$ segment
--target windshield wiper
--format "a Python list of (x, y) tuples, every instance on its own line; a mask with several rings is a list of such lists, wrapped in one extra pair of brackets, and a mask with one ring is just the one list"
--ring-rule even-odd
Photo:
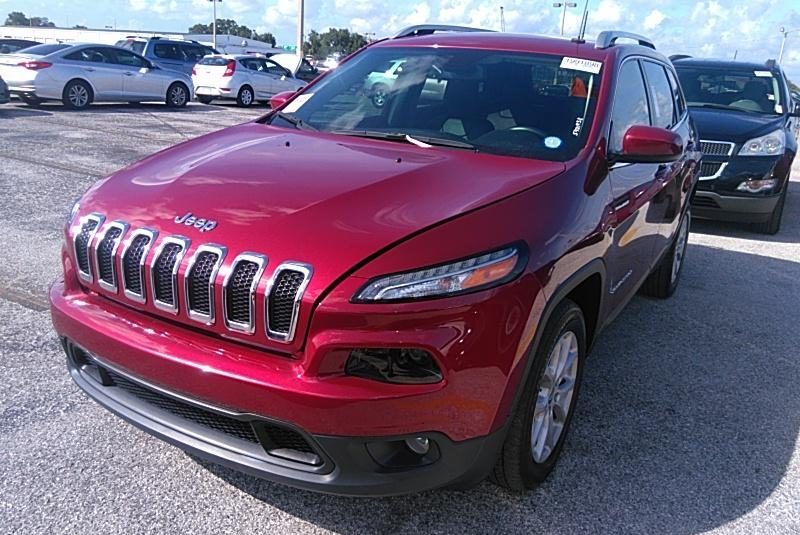
[(289, 123), (297, 129), (301, 129), (315, 131), (317, 129), (309, 125), (300, 119), (291, 114), (281, 111), (275, 111), (270, 117), (269, 124), (271, 124), (277, 117)]
[(762, 112), (754, 110), (750, 110), (746, 109), (722, 104), (710, 103), (699, 103), (695, 104), (688, 104), (688, 107), (693, 108), (691, 107), (708, 108), (726, 110), (730, 110), (749, 113), (763, 114), (767, 114), (767, 112)]
[(428, 136), (412, 135), (400, 132), (388, 132), (364, 130), (340, 130), (331, 132), (337, 134), (393, 141), (404, 142), (423, 147), (430, 146), (442, 146), (477, 151), (479, 149), (474, 145), (464, 141)]

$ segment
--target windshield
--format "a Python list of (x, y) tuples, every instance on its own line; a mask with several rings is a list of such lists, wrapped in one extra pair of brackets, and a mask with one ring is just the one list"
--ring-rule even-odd
[(420, 140), (425, 144), (440, 145), (495, 154), (559, 161), (571, 160), (584, 145), (594, 112), (599, 83), (600, 63), (559, 56), (479, 50), (386, 47), (367, 50), (345, 63), (314, 86), (312, 92), (301, 95), (283, 109), (283, 115), (291, 114), (296, 121), (292, 123), (276, 116), (274, 124), (297, 127), (297, 122), (321, 131), (409, 142)]
[(20, 54), (41, 56), (45, 56), (55, 52), (69, 47), (71, 45), (63, 44), (40, 44), (42, 45), (37, 45), (26, 48), (19, 51)]
[(780, 81), (770, 70), (732, 69), (719, 70), (700, 66), (675, 66), (689, 107), (705, 107), (727, 109), (769, 115), (783, 113), (783, 103), (781, 99)]

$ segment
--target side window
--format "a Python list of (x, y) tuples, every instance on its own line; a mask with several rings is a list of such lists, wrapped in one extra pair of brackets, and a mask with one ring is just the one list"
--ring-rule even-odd
[(199, 62), (205, 54), (205, 51), (203, 47), (199, 45), (189, 44), (180, 45), (187, 60), (188, 61)]
[(300, 74), (304, 74), (311, 75), (315, 74), (315, 68), (311, 66), (311, 65), (307, 60), (303, 59), (299, 67), (298, 72)]
[(675, 104), (676, 116), (679, 120), (681, 118), (686, 110), (686, 106), (679, 82), (672, 70), (668, 69), (666, 71), (668, 76), (673, 95), (673, 99)]
[(258, 70), (256, 65), (253, 59), (246, 58), (248, 59), (244, 59), (240, 60), (240, 64), (249, 70)]
[(138, 69), (145, 66), (144, 60), (138, 56), (128, 51), (124, 50), (115, 50), (117, 59), (116, 63), (127, 66), (133, 67)]
[(650, 100), (652, 115), (652, 125), (662, 128), (672, 128), (676, 122), (673, 95), (665, 70), (661, 65), (650, 61), (643, 61), (642, 63), (650, 92), (651, 99)]
[(638, 61), (627, 61), (622, 66), (618, 75), (612, 114), (612, 125), (610, 137), (610, 151), (619, 154), (622, 150), (622, 141), (625, 133), (632, 125), (650, 125), (650, 119), (646, 89)]
[(170, 43), (160, 43), (155, 45), (154, 49), (154, 53), (158, 58), (170, 60), (184, 61), (185, 58), (178, 44)]
[(113, 59), (109, 57), (108, 49), (98, 48), (84, 48), (64, 56), (65, 59), (76, 61), (99, 63), (113, 63)]
[(289, 75), (288, 71), (286, 69), (274, 62), (269, 60), (263, 60), (266, 67), (266, 71), (272, 74), (280, 76)]

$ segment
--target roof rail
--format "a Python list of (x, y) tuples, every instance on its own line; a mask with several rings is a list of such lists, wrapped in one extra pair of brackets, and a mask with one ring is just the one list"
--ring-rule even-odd
[(603, 49), (611, 47), (615, 45), (617, 39), (624, 38), (630, 39), (638, 42), (638, 44), (655, 50), (655, 45), (651, 40), (638, 34), (620, 31), (603, 31), (598, 34), (595, 43), (595, 48), (599, 49)]
[(416, 25), (405, 28), (392, 37), (394, 39), (426, 35), (430, 35), (439, 32), (493, 32), (493, 30), (472, 27), (451, 25), (424, 24), (422, 25)]
[(673, 54), (668, 57), (668, 58), (671, 62), (674, 61), (683, 59), (687, 59), (692, 57), (691, 55), (683, 54)]

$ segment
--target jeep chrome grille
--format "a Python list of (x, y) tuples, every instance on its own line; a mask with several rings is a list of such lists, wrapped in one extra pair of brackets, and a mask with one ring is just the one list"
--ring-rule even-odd
[(177, 314), (178, 310), (178, 296), (177, 279), (180, 263), (189, 245), (189, 240), (179, 237), (167, 237), (162, 242), (154, 258), (151, 268), (152, 290), (154, 305), (163, 310)]
[[(176, 315), (183, 313), (190, 319), (211, 326), (221, 313), (226, 329), (246, 334), (254, 334), (259, 324), (268, 339), (286, 343), (293, 340), (296, 331), (301, 301), (312, 274), (312, 267), (298, 262), (284, 262), (275, 269), (270, 280), (264, 284), (263, 300), (257, 301), (263, 275), (268, 263), (266, 255), (249, 252), (240, 254), (226, 263), (227, 250), (223, 245), (201, 244), (189, 255), (190, 239), (180, 236), (166, 236), (159, 239), (158, 232), (147, 228), (130, 229), (127, 223), (120, 221), (106, 223), (103, 215), (91, 214), (84, 217), (74, 229), (73, 247), (80, 278), (89, 283), (96, 283), (101, 289), (114, 294), (120, 291), (129, 300), (144, 304), (150, 298), (155, 307)], [(222, 303), (216, 302), (221, 292)], [(149, 264), (149, 277), (146, 268)]]
[(145, 229), (141, 229), (134, 232), (127, 247), (122, 255), (122, 277), (124, 294), (128, 298), (138, 302), (145, 302), (144, 281), (144, 267), (147, 254), (156, 236), (156, 232)]
[(254, 332), (255, 326), (255, 294), (260, 277), (267, 262), (266, 257), (251, 253), (245, 253), (237, 257), (234, 261), (231, 269), (224, 283), (224, 312), (226, 326), (233, 330), (250, 333)]
[(266, 327), (268, 334), (271, 338), (287, 341), (293, 339), (299, 309), (300, 299), (311, 275), (311, 267), (306, 265), (297, 263), (285, 263), (277, 268), (271, 282), (266, 303)]
[(222, 246), (205, 245), (198, 248), (188, 267), (185, 280), (186, 301), (189, 317), (195, 320), (210, 324), (214, 322), (215, 299), (214, 284), (219, 267), (225, 255), (225, 250)]
[(78, 266), (78, 270), (80, 278), (89, 282), (93, 281), (93, 275), (90, 257), (90, 251), (89, 247), (96, 232), (104, 220), (103, 216), (96, 214), (92, 214), (83, 218), (80, 231), (74, 238), (74, 245), (75, 255)]

